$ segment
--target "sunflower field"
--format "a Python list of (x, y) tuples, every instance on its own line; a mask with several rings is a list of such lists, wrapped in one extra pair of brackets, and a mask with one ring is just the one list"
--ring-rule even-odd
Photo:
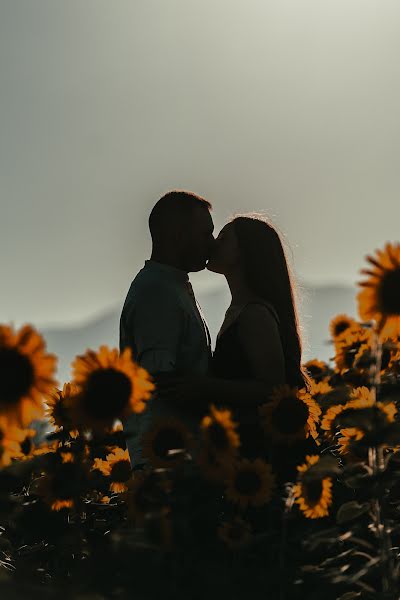
[(241, 452), (240, 427), (228, 407), (213, 404), (199, 421), (198, 436), (173, 417), (155, 422), (143, 439), (144, 469), (132, 470), (126, 443), (129, 432), (121, 425), (131, 413), (143, 413), (156, 388), (153, 378), (136, 363), (128, 348), (122, 352), (104, 346), (77, 356), (71, 366), (71, 380), (60, 387), (55, 378), (58, 357), (48, 353), (42, 335), (28, 323), (17, 330), (12, 325), (0, 325), (0, 598), (50, 598), (99, 600), (112, 599), (266, 599), (351, 600), (357, 598), (391, 600), (399, 599), (400, 529), (400, 244), (389, 244), (369, 257), (357, 298), (359, 319), (341, 314), (331, 319), (332, 358), (328, 363), (315, 359), (304, 365), (312, 379), (309, 388), (276, 387), (257, 409), (265, 450), (250, 458)]

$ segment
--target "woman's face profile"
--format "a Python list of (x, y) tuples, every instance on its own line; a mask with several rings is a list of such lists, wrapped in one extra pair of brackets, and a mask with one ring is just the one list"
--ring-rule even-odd
[(239, 245), (234, 225), (231, 221), (223, 227), (216, 238), (213, 251), (206, 267), (210, 271), (222, 274), (225, 274), (233, 271), (237, 269), (240, 257)]

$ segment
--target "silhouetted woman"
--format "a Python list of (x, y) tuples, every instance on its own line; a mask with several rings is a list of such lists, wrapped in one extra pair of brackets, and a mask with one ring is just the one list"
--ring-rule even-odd
[[(214, 377), (233, 380), (256, 380), (265, 383), (268, 388), (285, 383), (293, 387), (309, 387), (309, 378), (301, 364), (301, 338), (295, 299), (293, 279), (290, 272), (281, 240), (276, 230), (265, 218), (258, 215), (241, 215), (234, 218), (223, 227), (216, 240), (214, 251), (206, 268), (225, 276), (231, 292), (232, 299), (217, 337), (211, 368)], [(233, 414), (240, 423), (239, 432), (241, 439), (241, 454), (249, 458), (262, 455), (271, 459), (270, 452), (265, 446), (266, 437), (261, 427), (256, 404), (233, 406)], [(305, 440), (302, 444), (278, 450), (282, 478), (295, 474), (293, 470), (307, 451), (315, 451), (315, 445), (312, 440)], [(291, 415), (287, 415), (289, 428)]]
[[(310, 437), (295, 445), (272, 449), (260, 423), (258, 406), (268, 400), (269, 393), (276, 385), (287, 384), (293, 387), (309, 387), (309, 378), (301, 364), (302, 354), (301, 339), (294, 292), (294, 286), (281, 240), (277, 232), (267, 219), (257, 214), (236, 216), (222, 228), (215, 242), (214, 249), (207, 265), (208, 270), (224, 275), (230, 288), (232, 298), (218, 335), (208, 378), (185, 378), (172, 391), (188, 403), (204, 400), (232, 409), (233, 418), (238, 422), (242, 456), (252, 459), (260, 456), (272, 461), (279, 472), (281, 481), (296, 478), (296, 465), (302, 462), (305, 454), (316, 452), (315, 442)], [(291, 415), (287, 414), (289, 429)]]

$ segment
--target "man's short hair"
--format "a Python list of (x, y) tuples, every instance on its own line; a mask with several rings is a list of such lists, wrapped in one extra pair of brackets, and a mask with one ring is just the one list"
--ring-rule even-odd
[(149, 218), (149, 227), (153, 240), (159, 236), (162, 231), (166, 229), (171, 221), (191, 216), (196, 206), (203, 207), (209, 210), (213, 209), (211, 203), (204, 198), (192, 192), (183, 190), (173, 190), (168, 192), (159, 199), (151, 211)]

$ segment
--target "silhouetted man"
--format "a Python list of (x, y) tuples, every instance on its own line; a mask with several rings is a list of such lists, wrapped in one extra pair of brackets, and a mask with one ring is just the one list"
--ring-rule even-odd
[[(166, 194), (154, 205), (149, 218), (149, 226), (152, 239), (151, 259), (147, 260), (131, 284), (125, 301), (120, 320), (120, 351), (130, 345), (135, 360), (153, 375), (170, 372), (180, 375), (193, 374), (207, 374), (211, 352), (210, 337), (206, 323), (194, 296), (187, 273), (204, 269), (214, 244), (211, 204), (203, 198), (190, 192), (177, 190)], [(182, 420), (192, 431), (196, 431), (196, 420), (192, 414), (181, 409), (171, 401), (154, 394), (143, 413), (131, 415), (124, 424), (124, 428), (130, 434), (127, 443), (133, 468), (144, 465), (147, 461), (142, 455), (141, 438), (159, 417), (174, 416)]]

